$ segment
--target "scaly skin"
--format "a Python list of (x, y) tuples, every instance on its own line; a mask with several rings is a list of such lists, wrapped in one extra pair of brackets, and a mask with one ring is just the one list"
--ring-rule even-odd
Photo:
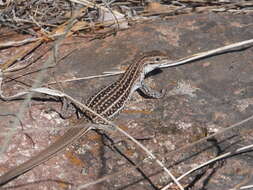
[[(139, 89), (148, 96), (155, 98), (159, 98), (162, 96), (160, 93), (150, 89), (144, 84), (144, 78), (147, 73), (159, 67), (161, 61), (168, 60), (168, 58), (163, 54), (156, 51), (147, 53), (143, 56), (134, 61), (127, 69), (125, 73), (115, 82), (102, 89), (98, 92), (89, 98), (86, 105), (94, 111), (107, 119), (111, 119), (115, 116), (123, 109), (125, 104), (130, 98), (133, 92)], [(83, 125), (84, 123), (85, 127), (80, 128), (71, 128), (59, 139), (44, 150), (40, 152), (29, 160), (18, 166), (11, 169), (0, 177), (0, 186), (7, 183), (18, 176), (23, 174), (51, 158), (66, 147), (71, 144), (89, 131), (88, 122), (92, 122), (96, 124), (106, 124), (95, 115), (88, 111), (83, 111), (82, 113), (85, 117), (79, 120), (77, 126)]]

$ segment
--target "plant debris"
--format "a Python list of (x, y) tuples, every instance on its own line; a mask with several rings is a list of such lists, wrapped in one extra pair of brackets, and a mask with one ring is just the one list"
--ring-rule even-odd
[[(45, 32), (52, 32), (53, 29), (66, 22), (70, 19), (74, 17), (79, 21), (85, 22), (90, 24), (90, 26), (94, 26), (94, 23), (99, 23), (102, 28), (105, 26), (110, 27), (116, 23), (118, 29), (123, 29), (127, 27), (126, 24), (120, 26), (119, 20), (124, 18), (129, 21), (146, 19), (150, 17), (158, 16), (166, 16), (178, 14), (184, 14), (194, 12), (202, 12), (206, 11), (221, 12), (226, 12), (245, 13), (253, 11), (253, 2), (249, 0), (186, 0), (170, 1), (166, 0), (160, 1), (121, 1), (123, 0), (115, 1), (116, 0), (108, 1), (99, 1), (99, 0), (91, 2), (84, 0), (29, 0), (31, 1), (23, 0), (16, 1), (12, 0), (0, 0), (0, 26), (14, 30), (20, 33), (30, 34), (34, 36), (38, 35), (37, 31), (41, 30)], [(112, 20), (114, 24), (106, 24), (106, 22)]]

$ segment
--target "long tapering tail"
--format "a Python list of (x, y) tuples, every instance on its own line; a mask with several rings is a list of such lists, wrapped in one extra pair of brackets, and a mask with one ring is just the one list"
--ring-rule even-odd
[(44, 150), (40, 152), (35, 156), (29, 160), (18, 166), (11, 169), (6, 173), (1, 176), (0, 177), (0, 186), (1, 186), (7, 183), (20, 175), (25, 173), (35, 167), (48, 160), (54, 156), (54, 155), (62, 150), (66, 147), (71, 144), (76, 140), (89, 131), (90, 127), (83, 127), (81, 128), (71, 128), (59, 139)]

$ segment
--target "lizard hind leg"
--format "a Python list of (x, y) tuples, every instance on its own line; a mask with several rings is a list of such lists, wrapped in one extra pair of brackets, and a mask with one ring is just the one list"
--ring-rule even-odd
[(113, 132), (115, 132), (115, 127), (107, 124), (97, 124), (93, 123), (95, 124), (90, 125), (92, 129), (106, 131), (110, 133)]
[(78, 111), (75, 105), (65, 98), (62, 98), (62, 107), (60, 113), (59, 112), (60, 117), (64, 118), (62, 119), (67, 119), (71, 118), (74, 114), (78, 116), (79, 118)]

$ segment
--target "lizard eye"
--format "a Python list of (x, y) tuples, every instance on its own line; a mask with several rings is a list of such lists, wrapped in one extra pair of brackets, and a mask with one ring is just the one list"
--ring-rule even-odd
[(156, 60), (154, 61), (160, 61), (160, 58), (158, 57), (154, 59)]

